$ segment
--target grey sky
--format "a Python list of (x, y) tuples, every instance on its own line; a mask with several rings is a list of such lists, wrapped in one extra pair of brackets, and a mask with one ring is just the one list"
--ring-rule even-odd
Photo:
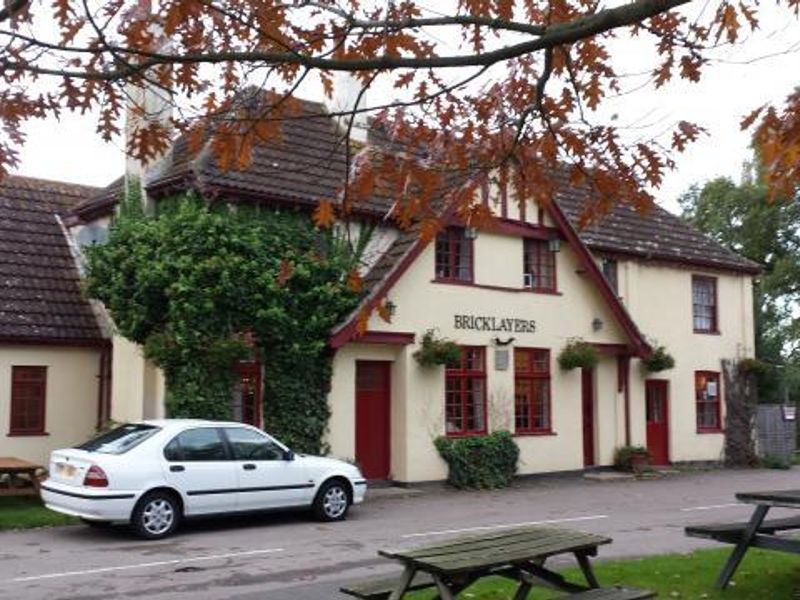
[[(658, 135), (669, 130), (680, 118), (692, 121), (706, 128), (710, 133), (681, 155), (676, 155), (676, 170), (668, 173), (661, 189), (655, 191), (655, 196), (665, 207), (676, 210), (676, 198), (691, 184), (725, 174), (738, 180), (742, 163), (749, 155), (749, 135), (738, 128), (741, 118), (756, 107), (766, 102), (781, 102), (800, 81), (800, 22), (788, 18), (788, 12), (761, 5), (761, 28), (734, 47), (724, 46), (713, 53), (714, 60), (706, 67), (701, 83), (674, 82), (659, 90), (653, 88), (649, 78), (654, 62), (654, 48), (650, 40), (623, 37), (612, 44), (617, 72), (626, 74), (622, 81), (626, 94), (606, 101), (596, 119), (614, 119), (632, 137)], [(54, 119), (27, 125), (28, 141), (22, 152), (21, 165), (17, 172), (26, 175), (103, 186), (121, 174), (124, 162), (120, 142), (105, 145), (96, 133), (94, 119), (65, 113), (60, 122)], [(371, 94), (370, 103), (377, 103), (383, 99)]]

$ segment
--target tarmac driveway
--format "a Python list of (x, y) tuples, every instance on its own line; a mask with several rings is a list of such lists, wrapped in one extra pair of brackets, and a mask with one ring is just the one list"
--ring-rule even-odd
[(149, 543), (138, 540), (124, 530), (97, 530), (81, 526), (0, 534), (0, 599), (80, 600), (122, 598), (214, 600), (232, 598), (268, 600), (335, 600), (341, 581), (392, 571), (394, 567), (375, 553), (381, 548), (422, 543), (466, 531), (478, 531), (526, 523), (550, 523), (611, 536), (615, 543), (600, 548), (600, 558), (639, 556), (716, 545), (683, 536), (683, 527), (691, 523), (745, 519), (752, 507), (736, 504), (733, 494), (737, 491), (800, 488), (800, 468), (787, 471), (720, 471), (675, 475), (656, 480), (613, 482), (594, 482), (575, 477), (531, 480), (503, 492), (455, 492), (437, 488), (412, 495), (395, 491), (378, 491), (362, 505), (354, 509), (346, 523), (318, 524), (299, 514), (280, 514), (190, 523), (169, 540)]

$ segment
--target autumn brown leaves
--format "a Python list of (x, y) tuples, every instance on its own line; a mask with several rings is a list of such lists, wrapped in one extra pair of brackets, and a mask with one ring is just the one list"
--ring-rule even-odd
[[(705, 52), (713, 45), (741, 41), (742, 32), (758, 27), (757, 5), (751, 0), (718, 0), (705, 8), (685, 0), (636, 0), (603, 9), (593, 0), (453, 0), (436, 12), (413, 0), (389, 3), (321, 0), (289, 3), (276, 0), (170, 0), (54, 1), (51, 6), (14, 0), (0, 8), (0, 174), (16, 166), (25, 121), (50, 117), (65, 109), (97, 114), (97, 131), (108, 140), (119, 135), (126, 110), (140, 120), (126, 140), (129, 155), (146, 163), (164, 154), (177, 132), (185, 135), (192, 152), (210, 151), (222, 169), (246, 169), (259, 144), (292, 144), (283, 135), (282, 123), (307, 116), (298, 113), (293, 99), (314, 90), (329, 99), (336, 93), (333, 73), (350, 71), (364, 92), (380, 82), (396, 89), (396, 96), (373, 104), (372, 110), (355, 106), (340, 113), (371, 110), (384, 144), (356, 147), (349, 142), (350, 126), (341, 131), (347, 159), (338, 196), (320, 198), (313, 217), (320, 228), (352, 215), (355, 207), (379, 191), (396, 199), (389, 217), (404, 229), (419, 221), (421, 235), (434, 235), (444, 199), (458, 205), (458, 216), (473, 225), (487, 221), (486, 188), (494, 199), (548, 201), (564, 181), (591, 189), (597, 215), (618, 201), (644, 207), (673, 164), (673, 157), (701, 134), (701, 127), (684, 119), (664, 138), (630, 139), (617, 125), (596, 116), (608, 97), (621, 91), (610, 39), (616, 35), (639, 35), (655, 46), (659, 57), (652, 70), (653, 84), (660, 87), (675, 77), (697, 82), (708, 67)], [(797, 184), (798, 99), (794, 95), (783, 108), (763, 108), (755, 136), (771, 170), (769, 181), (783, 194)], [(131, 102), (131, 87), (155, 90), (174, 106), (168, 123), (154, 118), (145, 102)], [(242, 99), (244, 87), (254, 85), (264, 93), (255, 105)], [(796, 16), (800, 0), (780, 0)]]

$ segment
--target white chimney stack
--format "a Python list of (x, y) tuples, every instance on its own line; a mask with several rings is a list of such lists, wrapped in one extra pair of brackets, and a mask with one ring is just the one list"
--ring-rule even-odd
[(346, 72), (335, 73), (333, 98), (328, 103), (328, 107), (331, 113), (343, 113), (348, 112), (352, 114), (344, 114), (337, 119), (339, 129), (344, 135), (352, 119), (351, 140), (358, 143), (366, 143), (369, 126), (366, 112), (351, 113), (355, 110), (363, 110), (367, 105), (367, 93), (362, 93), (363, 83), (351, 74)]

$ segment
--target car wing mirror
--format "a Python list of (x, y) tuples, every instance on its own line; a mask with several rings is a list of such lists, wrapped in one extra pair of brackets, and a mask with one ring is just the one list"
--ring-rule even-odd
[(284, 460), (289, 461), (293, 461), (295, 458), (295, 453), (291, 450), (286, 450), (284, 453)]

